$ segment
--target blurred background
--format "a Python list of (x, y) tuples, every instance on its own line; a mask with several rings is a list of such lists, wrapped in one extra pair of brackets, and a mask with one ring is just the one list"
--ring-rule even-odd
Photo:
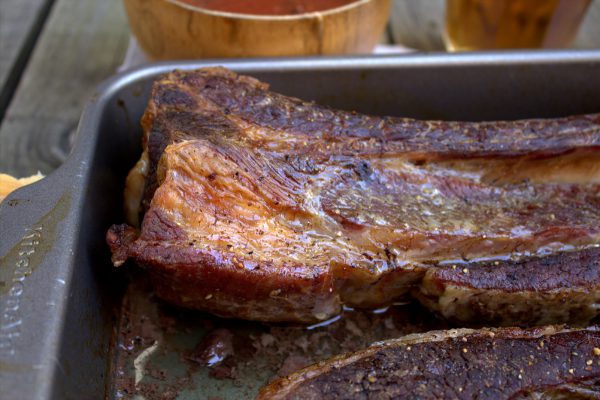
[[(445, 50), (444, 40), (446, 0), (423, 0), (419, 1), (409, 0), (393, 0), (389, 24), (390, 38), (396, 43), (401, 43), (412, 48), (430, 51), (441, 51)], [(593, 0), (581, 2), (588, 8), (582, 16), (581, 24), (575, 32), (574, 40), (568, 47), (581, 48), (600, 48), (600, 1)], [(561, 2), (553, 1), (536, 1), (527, 0), (519, 2), (526, 8), (528, 3), (545, 3), (556, 7)], [(574, 8), (580, 5), (578, 0), (561, 1), (565, 7)], [(479, 3), (487, 3), (474, 0), (462, 1), (466, 8), (474, 8)], [(499, 4), (503, 1), (492, 0), (491, 3)], [(503, 17), (499, 12), (498, 17)]]

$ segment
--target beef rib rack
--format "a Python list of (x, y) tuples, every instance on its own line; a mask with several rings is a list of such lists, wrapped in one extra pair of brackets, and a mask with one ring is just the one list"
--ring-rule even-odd
[(190, 71), (174, 71), (156, 80), (143, 120), (143, 155), (128, 177), (126, 187), (127, 224), (112, 226), (106, 236), (116, 267), (130, 257), (149, 272), (158, 296), (172, 303), (225, 316), (252, 320), (310, 322), (326, 319), (340, 312), (343, 305), (371, 309), (414, 297), (449, 320), (502, 324), (585, 323), (596, 316), (600, 290), (600, 114), (547, 119), (488, 122), (425, 121), (406, 118), (370, 116), (334, 110), (269, 91), (266, 83), (218, 67)]

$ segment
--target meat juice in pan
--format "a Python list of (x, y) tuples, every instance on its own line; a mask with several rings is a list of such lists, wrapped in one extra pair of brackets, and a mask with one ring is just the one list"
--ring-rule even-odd
[(398, 305), (376, 311), (362, 311), (346, 309), (342, 315), (324, 323), (309, 327), (289, 324), (265, 324), (216, 318), (211, 315), (170, 306), (156, 298), (146, 277), (139, 273), (133, 273), (123, 304), (118, 329), (113, 366), (115, 379), (112, 385), (113, 398), (129, 398), (139, 393), (149, 400), (158, 399), (212, 399), (254, 399), (261, 387), (278, 377), (284, 376), (310, 364), (327, 359), (331, 356), (361, 349), (375, 342), (412, 333), (426, 332), (435, 329), (444, 329), (449, 326), (418, 305)]

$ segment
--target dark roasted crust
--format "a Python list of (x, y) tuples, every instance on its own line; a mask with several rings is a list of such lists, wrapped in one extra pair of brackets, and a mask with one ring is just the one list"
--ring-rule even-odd
[(448, 319), (461, 323), (485, 323), (499, 325), (521, 324), (538, 325), (560, 322), (583, 325), (587, 323), (598, 314), (597, 306), (600, 302), (600, 249), (596, 247), (581, 251), (529, 258), (516, 261), (496, 261), (473, 263), (462, 265), (448, 265), (429, 269), (418, 288), (413, 293), (424, 305)]
[(107, 233), (107, 241), (113, 253), (113, 261), (117, 266), (128, 258), (134, 258), (139, 265), (148, 270), (158, 296), (170, 303), (188, 308), (204, 310), (223, 317), (232, 317), (276, 322), (289, 321), (308, 323), (339, 313), (342, 309), (339, 295), (333, 288), (332, 275), (317, 269), (307, 269), (300, 265), (275, 265), (271, 263), (259, 263), (239, 258), (229, 253), (196, 249), (193, 242), (186, 243), (185, 233), (176, 227), (168, 225), (166, 218), (152, 210), (144, 216), (143, 239), (131, 240), (136, 230), (126, 225), (113, 225)]
[(539, 257), (532, 257), (519, 260), (505, 260), (476, 262), (439, 266), (427, 272), (427, 279), (432, 279), (432, 284), (461, 286), (482, 289), (495, 289), (508, 292), (529, 291), (546, 291), (584, 287), (595, 288), (600, 285), (600, 248), (594, 247), (589, 249), (572, 252), (566, 252)]
[(134, 228), (125, 224), (111, 226), (107, 233), (106, 240), (112, 254), (111, 260), (115, 266), (120, 266), (130, 257), (129, 246), (138, 238), (138, 234)]
[[(481, 123), (428, 121), (386, 117), (381, 118), (334, 110), (269, 92), (266, 84), (222, 69), (206, 69), (188, 72), (177, 71), (162, 77), (155, 85), (143, 121), (145, 150), (150, 162), (141, 209), (145, 214), (139, 237), (121, 225), (111, 229), (107, 236), (116, 266), (130, 256), (151, 273), (158, 295), (173, 303), (226, 316), (258, 320), (312, 322), (336, 315), (344, 304), (355, 307), (380, 307), (405, 298), (411, 291), (430, 307), (451, 319), (490, 321), (504, 325), (538, 323), (540, 307), (551, 306), (562, 313), (550, 315), (548, 322), (585, 322), (595, 316), (597, 284), (588, 277), (598, 273), (598, 263), (578, 254), (580, 248), (596, 244), (600, 235), (600, 186), (597, 181), (571, 180), (530, 185), (526, 175), (496, 184), (461, 176), (446, 173), (465, 160), (475, 164), (494, 160), (510, 171), (514, 160), (543, 169), (543, 161), (561, 153), (570, 155), (562, 160), (598, 162), (597, 147), (600, 143), (600, 116), (596, 114), (555, 119)], [(462, 259), (478, 271), (458, 285), (437, 262), (450, 259)], [(523, 258), (523, 263), (501, 262), (496, 280), (484, 274), (484, 264), (469, 262), (469, 258), (509, 255)], [(448, 287), (457, 288), (476, 315), (460, 313), (460, 301), (453, 307), (439, 303)], [(304, 207), (306, 188), (318, 189), (319, 209), (314, 215)], [(456, 221), (489, 221), (490, 231), (454, 228)], [(511, 270), (520, 277), (532, 276), (531, 287), (510, 285)], [(572, 264), (571, 257), (580, 260), (563, 282), (563, 270)], [(525, 308), (513, 312), (503, 305), (513, 300)], [(546, 246), (554, 258), (536, 256), (537, 249)], [(529, 235), (512, 234), (513, 223), (518, 223)], [(256, 221), (273, 222), (266, 236)], [(284, 224), (292, 219), (307, 224), (299, 228)], [(437, 198), (424, 194), (423, 187), (435, 189)], [(318, 241), (306, 233), (314, 229), (320, 235)], [(406, 170), (393, 163), (408, 162), (412, 166)]]
[(506, 399), (525, 398), (529, 395), (545, 395), (549, 398), (591, 388), (600, 377), (600, 334), (596, 328), (580, 330), (564, 330), (558, 327), (547, 327), (530, 330), (521, 330), (516, 328), (448, 331), (443, 331), (391, 340), (356, 353), (343, 355), (306, 368), (272, 383), (261, 390), (258, 399), (340, 399), (344, 398), (377, 399), (416, 398), (423, 399)]
[(357, 113), (335, 110), (268, 91), (268, 85), (250, 77), (238, 75), (222, 68), (207, 68), (196, 71), (176, 71), (166, 75), (154, 85), (152, 96), (142, 122), (146, 133), (144, 145), (149, 149), (151, 165), (147, 187), (146, 206), (156, 188), (155, 172), (159, 159), (167, 145), (192, 138), (211, 136), (224, 137), (235, 135), (238, 129), (226, 116), (235, 115), (244, 120), (251, 121), (274, 131), (292, 133), (296, 140), (287, 140), (282, 149), (288, 154), (310, 154), (311, 158), (328, 157), (332, 151), (340, 155), (354, 156), (358, 155), (403, 154), (407, 159), (420, 160), (485, 157), (514, 157), (525, 154), (540, 157), (564, 153), (579, 148), (600, 147), (600, 114), (581, 115), (554, 119), (536, 119), (513, 121), (473, 122), (425, 121), (403, 118), (369, 116)]
[(184, 307), (208, 311), (220, 316), (269, 321), (293, 321), (303, 323), (309, 323), (339, 313), (342, 307), (337, 292), (333, 292), (333, 281), (331, 275), (314, 269), (308, 271), (300, 266), (260, 264), (239, 260), (229, 254), (200, 251), (191, 247), (186, 248), (145, 244), (142, 248), (130, 248), (130, 255), (137, 260), (140, 265), (148, 270), (158, 296), (171, 303)]
[[(289, 131), (308, 139), (308, 146), (314, 143), (315, 148), (323, 148), (323, 142), (346, 142), (342, 147), (352, 156), (358, 151), (362, 154), (380, 154), (384, 149), (386, 153), (414, 153), (416, 157), (430, 158), (437, 156), (446, 157), (517, 156), (523, 154), (557, 154), (580, 147), (600, 146), (600, 115), (596, 114), (560, 118), (552, 120), (538, 119), (515, 121), (471, 122), (423, 121), (405, 118), (367, 116), (363, 114), (334, 110), (267, 91), (268, 86), (248, 77), (242, 77), (222, 69), (208, 69), (192, 73), (186, 72), (175, 72), (168, 77), (174, 82), (180, 83), (194, 91), (202, 91), (202, 95), (228, 114), (233, 114), (278, 131)], [(189, 98), (182, 102), (180, 87), (162, 87), (154, 97), (155, 102), (161, 105), (166, 97), (178, 99), (169, 103), (194, 107), (195, 103)], [(290, 148), (299, 151), (306, 151), (306, 144), (291, 143)], [(359, 140), (348, 142), (348, 138)]]

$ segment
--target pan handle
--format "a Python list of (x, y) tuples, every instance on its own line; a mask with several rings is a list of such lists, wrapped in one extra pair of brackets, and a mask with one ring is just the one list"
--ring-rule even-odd
[(65, 311), (70, 285), (69, 267), (75, 256), (76, 241), (79, 228), (76, 219), (77, 207), (70, 207), (81, 198), (82, 174), (78, 174), (79, 168), (73, 168), (73, 162), (68, 162), (60, 168), (42, 180), (14, 191), (0, 204), (0, 364), (2, 368), (0, 383), (3, 398), (20, 399), (32, 399), (45, 398), (52, 390), (53, 375), (60, 366), (56, 356), (59, 350), (63, 319), (61, 315)]

